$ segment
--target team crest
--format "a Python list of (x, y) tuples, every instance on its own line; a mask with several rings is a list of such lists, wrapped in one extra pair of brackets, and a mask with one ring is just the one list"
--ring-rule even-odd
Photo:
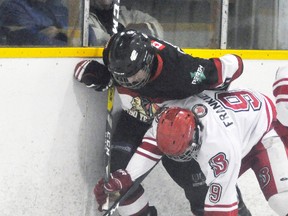
[(215, 177), (217, 177), (222, 174), (226, 173), (227, 169), (228, 171), (229, 162), (227, 158), (225, 153), (221, 152), (220, 152), (214, 156), (211, 159), (210, 157), (209, 164), (210, 166), (213, 171)]
[(208, 111), (207, 107), (205, 105), (201, 104), (197, 104), (193, 106), (192, 111), (194, 113), (200, 118), (204, 117), (207, 113)]
[(157, 112), (160, 108), (157, 104), (152, 102), (148, 99), (143, 97), (137, 97), (139, 96), (132, 98), (131, 104), (132, 106), (128, 111), (129, 114), (144, 122), (151, 122), (154, 118)]
[(264, 167), (258, 171), (258, 178), (260, 185), (262, 189), (268, 185), (271, 180), (270, 171), (268, 167)]

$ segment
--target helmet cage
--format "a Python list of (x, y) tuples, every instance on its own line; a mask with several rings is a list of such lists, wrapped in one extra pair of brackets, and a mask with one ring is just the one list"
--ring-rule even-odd
[(197, 157), (197, 155), (201, 147), (202, 143), (200, 139), (200, 131), (202, 131), (203, 127), (202, 123), (199, 121), (195, 114), (194, 115), (196, 126), (194, 130), (193, 137), (188, 148), (185, 151), (185, 152), (180, 155), (168, 155), (166, 154), (167, 157), (175, 161), (180, 162), (186, 162), (190, 161), (194, 158), (195, 160)]

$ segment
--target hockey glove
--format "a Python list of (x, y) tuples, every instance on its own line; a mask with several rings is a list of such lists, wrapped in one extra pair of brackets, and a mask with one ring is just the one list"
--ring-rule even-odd
[(110, 177), (109, 182), (105, 183), (103, 178), (98, 182), (94, 189), (94, 193), (96, 198), (96, 200), (99, 205), (98, 211), (102, 211), (102, 205), (106, 202), (107, 194), (114, 194), (118, 192), (121, 194), (128, 190), (132, 185), (133, 183), (129, 174), (125, 170), (121, 169), (119, 169), (111, 174)]
[(111, 74), (108, 70), (108, 68), (102, 64), (96, 61), (90, 60), (83, 60), (77, 64), (74, 70), (74, 76), (79, 82), (84, 83), (87, 87), (92, 88), (93, 88), (97, 91), (103, 91), (107, 90), (109, 86), (111, 86), (112, 83)]
[(96, 200), (99, 205), (98, 209), (101, 213), (103, 211), (102, 208), (103, 205), (106, 201), (108, 195), (105, 193), (104, 186), (104, 179), (102, 178), (103, 179), (99, 180), (94, 189), (94, 194), (96, 198)]

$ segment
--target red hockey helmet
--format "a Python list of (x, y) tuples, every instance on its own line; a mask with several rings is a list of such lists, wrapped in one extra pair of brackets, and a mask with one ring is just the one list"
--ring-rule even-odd
[(175, 107), (173, 108), (169, 108), (162, 113), (158, 122), (156, 139), (158, 147), (162, 152), (172, 159), (180, 162), (187, 161), (191, 160), (199, 150), (201, 145), (198, 144), (199, 136), (199, 122), (197, 118), (192, 111), (185, 109)]

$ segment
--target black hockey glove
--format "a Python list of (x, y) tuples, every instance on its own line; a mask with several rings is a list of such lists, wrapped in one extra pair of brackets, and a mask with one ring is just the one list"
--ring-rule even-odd
[(83, 60), (77, 64), (74, 70), (74, 76), (79, 82), (84, 83), (87, 87), (92, 88), (93, 88), (97, 91), (104, 91), (108, 89), (108, 88), (112, 83), (111, 74), (106, 66), (96, 61), (92, 60)]

